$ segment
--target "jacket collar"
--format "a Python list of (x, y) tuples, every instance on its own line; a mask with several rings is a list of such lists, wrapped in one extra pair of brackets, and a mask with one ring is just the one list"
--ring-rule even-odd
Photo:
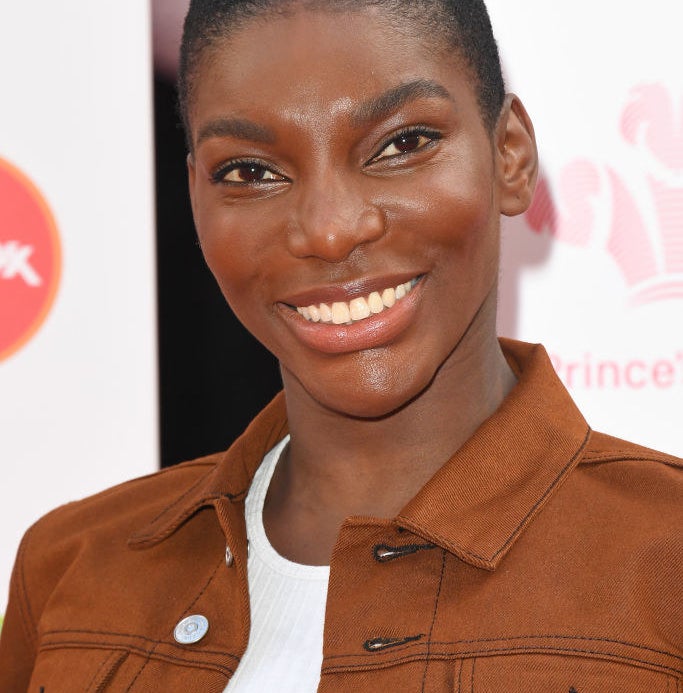
[(496, 411), (413, 498), (398, 516), (398, 524), (421, 535), (473, 565), (493, 570), (523, 531), (578, 462), (591, 430), (557, 376), (543, 347), (501, 339), (503, 350), (519, 382)]
[[(589, 437), (590, 429), (555, 373), (543, 347), (501, 339), (503, 350), (519, 382), (499, 408), (430, 480), (397, 516), (396, 523), (478, 567), (493, 570), (578, 461)], [(237, 503), (244, 499), (256, 469), (265, 455), (288, 432), (284, 397), (281, 392), (254, 420), (244, 433), (226, 452), (216, 456), (217, 464), (128, 542), (132, 548), (144, 548), (161, 542), (199, 510), (226, 498)]]

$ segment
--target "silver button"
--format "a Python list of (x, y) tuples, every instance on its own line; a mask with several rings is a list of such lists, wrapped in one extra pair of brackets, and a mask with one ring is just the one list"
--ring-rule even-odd
[(232, 552), (229, 546), (226, 546), (225, 555), (225, 559), (226, 565), (227, 567), (231, 567), (233, 565), (234, 561), (234, 557)]
[(209, 622), (207, 618), (202, 615), (191, 615), (181, 620), (174, 629), (174, 637), (177, 642), (183, 644), (192, 644), (197, 642), (205, 636), (209, 627)]

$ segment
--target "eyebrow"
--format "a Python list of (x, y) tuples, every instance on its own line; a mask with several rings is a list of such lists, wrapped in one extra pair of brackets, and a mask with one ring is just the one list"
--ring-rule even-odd
[(352, 117), (352, 124), (356, 127), (360, 127), (368, 123), (377, 121), (388, 116), (405, 104), (421, 98), (439, 98), (453, 101), (453, 97), (445, 87), (432, 80), (419, 79), (402, 84), (388, 90), (381, 94), (362, 103)]
[(265, 127), (248, 120), (239, 118), (218, 118), (208, 122), (202, 126), (198, 133), (196, 145), (198, 145), (204, 140), (215, 137), (232, 137), (237, 139), (248, 140), (259, 143), (269, 144), (275, 142), (275, 135), (271, 130)]
[[(394, 87), (377, 96), (370, 98), (362, 103), (351, 117), (353, 127), (361, 127), (368, 123), (378, 121), (394, 112), (406, 103), (422, 98), (437, 98), (454, 100), (447, 88), (432, 80), (418, 79)], [(276, 138), (270, 129), (246, 119), (225, 117), (212, 120), (202, 126), (198, 133), (196, 145), (212, 137), (229, 137), (272, 145)]]

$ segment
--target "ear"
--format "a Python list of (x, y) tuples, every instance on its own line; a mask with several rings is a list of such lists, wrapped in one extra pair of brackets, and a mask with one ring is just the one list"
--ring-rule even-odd
[(519, 215), (527, 210), (532, 200), (538, 172), (538, 155), (533, 125), (521, 101), (513, 94), (507, 94), (496, 128), (495, 136), (497, 172), (501, 213), (507, 216)]

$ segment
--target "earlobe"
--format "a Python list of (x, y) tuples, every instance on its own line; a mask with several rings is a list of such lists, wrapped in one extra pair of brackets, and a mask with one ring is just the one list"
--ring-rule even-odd
[(500, 199), (500, 212), (508, 217), (521, 214), (527, 210), (532, 200), (538, 172), (538, 155), (533, 125), (521, 101), (514, 94), (509, 94), (506, 98), (496, 130), (496, 153)]

